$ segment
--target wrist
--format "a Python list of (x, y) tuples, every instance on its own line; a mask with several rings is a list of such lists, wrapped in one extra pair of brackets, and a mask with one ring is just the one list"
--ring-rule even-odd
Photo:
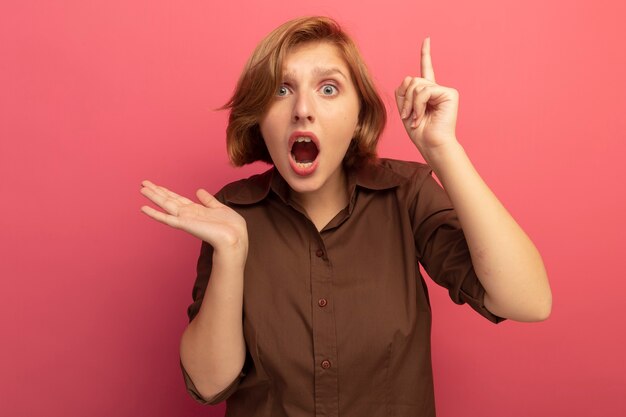
[(454, 137), (454, 139), (433, 147), (430, 147), (420, 151), (426, 162), (436, 173), (441, 170), (451, 166), (454, 162), (459, 160), (459, 158), (466, 157), (464, 149), (460, 143)]
[(226, 246), (218, 247), (214, 247), (213, 258), (213, 264), (228, 265), (236, 267), (244, 267), (247, 259), (248, 247), (248, 242), (242, 240)]

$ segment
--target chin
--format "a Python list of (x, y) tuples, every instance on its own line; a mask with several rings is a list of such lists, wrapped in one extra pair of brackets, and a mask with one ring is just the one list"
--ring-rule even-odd
[(303, 178), (304, 177), (298, 177), (292, 174), (292, 175), (285, 179), (288, 184), (293, 191), (297, 193), (309, 193), (313, 192), (318, 191), (321, 187), (320, 181), (312, 176)]

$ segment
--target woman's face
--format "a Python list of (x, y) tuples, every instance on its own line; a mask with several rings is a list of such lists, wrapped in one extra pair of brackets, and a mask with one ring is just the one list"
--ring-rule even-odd
[(310, 42), (297, 46), (288, 53), (283, 62), (283, 78), (275, 98), (262, 118), (260, 124), (260, 129), (273, 162), (282, 176), (296, 193), (313, 193), (326, 190), (333, 190), (343, 184), (344, 175), (342, 163), (358, 122), (359, 108), (359, 95), (352, 81), (349, 68), (344, 60), (338, 47), (328, 42)]

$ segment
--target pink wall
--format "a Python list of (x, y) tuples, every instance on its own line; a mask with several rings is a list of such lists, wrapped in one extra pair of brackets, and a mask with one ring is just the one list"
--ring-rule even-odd
[(433, 345), (437, 404), (440, 416), (626, 416), (626, 388), (624, 279), (626, 110), (626, 15), (622, 1), (432, 1), (384, 1), (384, 7), (370, 8), (357, 1), (319, 1), (304, 5), (271, 0), (260, 2), (71, 1), (51, 2), (27, 0), (3, 3), (0, 9), (0, 326), (0, 415), (5, 416), (221, 416), (223, 407), (202, 408), (186, 395), (178, 365), (178, 340), (186, 324), (199, 241), (153, 222), (140, 213), (140, 180), (147, 178), (190, 196), (198, 186), (215, 191), (225, 182), (265, 168), (259, 165), (235, 171), (226, 161), (224, 141), (225, 113), (211, 111), (226, 101), (248, 54), (263, 34), (288, 18), (306, 14), (331, 14), (356, 37), (391, 110), (390, 122), (380, 147), (383, 156), (420, 159), (402, 128), (393, 105), (393, 90), (407, 73), (417, 74), (420, 39), (430, 34), (438, 83), (457, 88), (462, 96), (457, 134), (485, 179), (534, 240), (544, 256), (555, 295), (552, 319), (535, 325), (509, 322), (495, 327), (466, 308), (453, 305), (444, 290), (431, 285), (434, 319)]

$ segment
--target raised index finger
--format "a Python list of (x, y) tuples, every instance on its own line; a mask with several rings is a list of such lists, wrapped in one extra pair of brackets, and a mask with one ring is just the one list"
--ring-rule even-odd
[(421, 77), (430, 81), (436, 84), (435, 76), (430, 53), (430, 37), (426, 37), (423, 42), (421, 52)]

